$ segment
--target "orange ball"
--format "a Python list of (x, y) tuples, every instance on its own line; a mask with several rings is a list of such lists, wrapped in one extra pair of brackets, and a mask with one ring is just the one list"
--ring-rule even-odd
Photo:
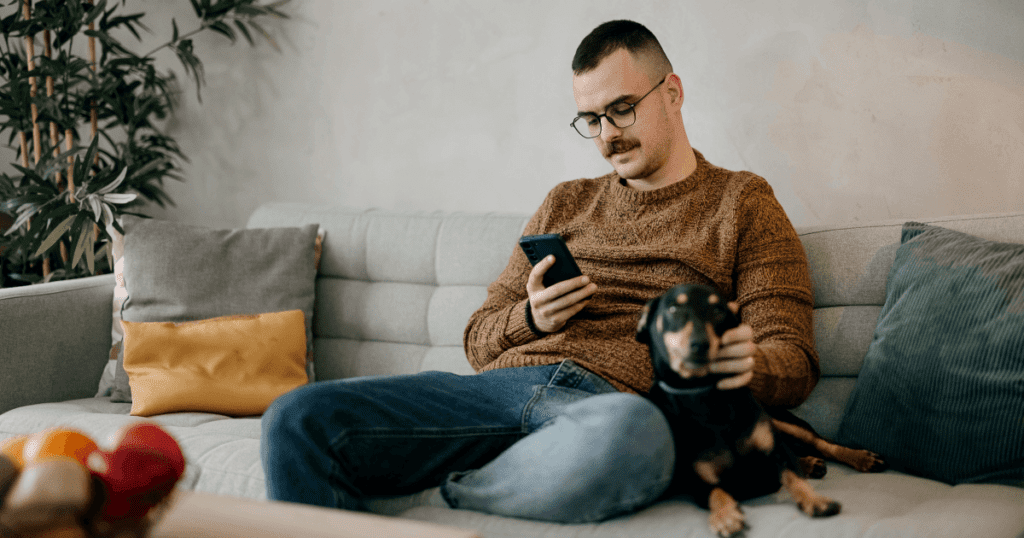
[(25, 461), (23, 455), (24, 451), (24, 447), (29, 436), (27, 435), (21, 435), (0, 441), (0, 453), (6, 455), (18, 469), (24, 468)]
[(99, 449), (97, 444), (86, 435), (74, 429), (62, 428), (52, 428), (30, 435), (24, 445), (23, 454), (25, 465), (53, 458), (67, 458), (75, 460), (87, 467), (88, 456)]

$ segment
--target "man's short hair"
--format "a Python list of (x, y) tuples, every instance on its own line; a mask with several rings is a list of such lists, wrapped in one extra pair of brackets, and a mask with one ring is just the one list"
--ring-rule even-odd
[(583, 39), (577, 49), (572, 62), (572, 68), (575, 75), (583, 74), (597, 67), (600, 62), (619, 49), (624, 48), (636, 57), (646, 60), (653, 72), (648, 74), (653, 78), (659, 78), (673, 71), (671, 64), (654, 34), (643, 25), (629, 20), (616, 20), (601, 24)]

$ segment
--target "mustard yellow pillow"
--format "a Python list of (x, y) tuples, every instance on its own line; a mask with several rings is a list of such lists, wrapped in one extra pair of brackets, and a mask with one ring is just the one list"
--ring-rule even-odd
[(171, 412), (195, 411), (237, 416), (261, 415), (275, 398), (307, 382), (305, 314), (301, 309), (254, 315), (227, 316), (188, 322), (124, 322), (124, 364), (132, 395), (131, 415), (148, 416)]

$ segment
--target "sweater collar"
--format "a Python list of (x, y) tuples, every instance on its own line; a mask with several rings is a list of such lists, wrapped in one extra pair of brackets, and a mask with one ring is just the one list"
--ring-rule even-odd
[(708, 173), (710, 165), (699, 151), (693, 149), (696, 160), (696, 168), (690, 175), (680, 181), (658, 189), (647, 191), (641, 191), (629, 187), (621, 177), (615, 172), (609, 175), (611, 195), (626, 203), (647, 204), (661, 200), (676, 197), (689, 191), (701, 183)]

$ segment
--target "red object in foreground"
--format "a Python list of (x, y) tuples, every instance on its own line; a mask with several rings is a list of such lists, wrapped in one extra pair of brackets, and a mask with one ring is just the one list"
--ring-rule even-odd
[(111, 451), (102, 451), (90, 463), (90, 469), (102, 484), (104, 501), (98, 517), (102, 520), (111, 521), (144, 517), (149, 510), (165, 498), (171, 491), (184, 472), (185, 461), (177, 442), (158, 425), (151, 423), (141, 423), (125, 428), (117, 446)]
[(155, 423), (143, 422), (127, 427), (118, 443), (119, 448), (131, 447), (136, 448), (147, 448), (152, 449), (163, 455), (173, 467), (179, 478), (184, 474), (185, 466), (184, 457), (177, 442), (171, 435)]

